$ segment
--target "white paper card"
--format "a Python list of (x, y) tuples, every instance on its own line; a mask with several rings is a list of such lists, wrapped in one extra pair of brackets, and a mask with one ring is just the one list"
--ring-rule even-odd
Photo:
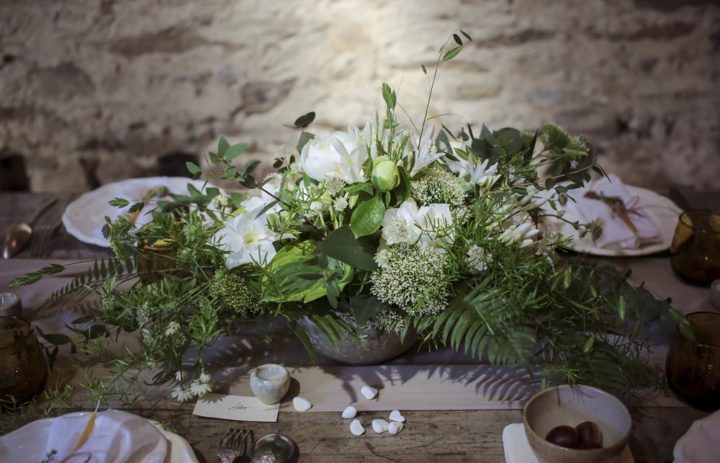
[(232, 395), (226, 395), (209, 393), (197, 400), (193, 413), (195, 415), (206, 417), (240, 421), (272, 422), (276, 422), (278, 417), (279, 405), (267, 405), (263, 403), (255, 397)]

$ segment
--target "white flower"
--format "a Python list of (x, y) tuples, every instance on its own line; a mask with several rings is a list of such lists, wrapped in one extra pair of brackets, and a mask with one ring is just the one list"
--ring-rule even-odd
[(179, 323), (174, 321), (171, 321), (166, 328), (165, 332), (165, 336), (169, 337), (174, 335), (175, 334), (179, 331), (180, 327)]
[(457, 160), (447, 159), (445, 161), (451, 171), (459, 176), (467, 179), (472, 183), (478, 184), (484, 190), (490, 189), (500, 177), (496, 174), (498, 167), (497, 163), (491, 166), (488, 166), (490, 160), (486, 159), (480, 163), (476, 161), (467, 160), (459, 157)]
[(516, 226), (512, 226), (500, 235), (499, 240), (507, 244), (519, 243), (519, 247), (523, 248), (532, 244), (535, 242), (534, 238), (539, 234), (539, 230), (532, 224), (528, 222), (523, 222)]
[(300, 158), (300, 163), (305, 173), (314, 180), (321, 181), (331, 178), (338, 178), (349, 184), (365, 181), (363, 170), (363, 164), (367, 158), (367, 149), (355, 130), (355, 133), (337, 132), (325, 137), (321, 137), (308, 141), (303, 148)]
[(190, 383), (190, 391), (192, 395), (200, 397), (204, 396), (207, 393), (212, 391), (212, 388), (210, 384), (206, 383), (197, 380)]
[(438, 152), (433, 141), (433, 136), (434, 126), (429, 126), (424, 129), (419, 140), (415, 139), (413, 141), (413, 145), (414, 163), (409, 175), (413, 176), (437, 160), (445, 156), (445, 152)]
[(375, 262), (376, 262), (379, 267), (383, 267), (388, 264), (389, 255), (389, 251), (385, 248), (380, 250), (379, 250), (374, 257)]
[[(258, 188), (250, 190), (247, 198), (243, 201), (241, 205), (247, 215), (257, 216), (270, 204), (274, 201), (279, 192), (280, 180), (278, 177), (273, 177), (263, 185), (263, 189)], [(265, 212), (279, 212), (281, 209), (279, 202)]]
[(177, 382), (181, 382), (185, 379), (186, 375), (182, 370), (180, 370), (175, 373), (175, 377)]
[(210, 383), (211, 379), (211, 376), (204, 371), (203, 371), (198, 378), (200, 382), (206, 384)]
[(185, 402), (191, 400), (195, 395), (192, 391), (185, 386), (181, 384), (177, 384), (171, 392), (171, 397), (176, 400), (180, 402)]
[(225, 222), (224, 227), (216, 233), (215, 239), (221, 249), (230, 251), (226, 263), (228, 268), (232, 268), (249, 263), (255, 263), (263, 265), (270, 261), (277, 253), (272, 243), (279, 238), (277, 234), (269, 229), (265, 215), (254, 217), (249, 213), (232, 218)]
[(440, 237), (447, 238), (452, 236), (449, 227), (452, 223), (452, 216), (449, 205), (437, 203), (418, 208), (413, 198), (409, 198), (397, 208), (391, 208), (386, 211), (384, 219), (382, 236), (387, 245), (402, 243), (412, 244), (418, 242), (423, 245), (430, 245)]
[(347, 199), (344, 195), (343, 197), (339, 197), (334, 200), (333, 205), (333, 209), (337, 212), (341, 212), (347, 208), (348, 206), (348, 201)]
[(540, 207), (544, 204), (549, 200), (551, 196), (546, 194), (538, 195), (538, 190), (533, 186), (531, 186), (526, 189), (527, 192), (525, 196), (519, 200), (520, 210), (524, 211), (528, 211), (536, 209)]

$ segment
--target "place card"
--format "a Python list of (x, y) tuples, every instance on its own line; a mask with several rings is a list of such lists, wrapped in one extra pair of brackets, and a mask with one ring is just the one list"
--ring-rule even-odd
[(255, 397), (249, 396), (227, 395), (209, 393), (197, 400), (193, 413), (198, 416), (231, 420), (242, 421), (271, 422), (276, 422), (278, 416), (279, 404), (269, 405), (263, 403)]

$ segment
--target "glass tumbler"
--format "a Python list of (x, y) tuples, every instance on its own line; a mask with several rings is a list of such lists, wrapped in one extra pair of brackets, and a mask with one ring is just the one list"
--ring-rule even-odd
[(9, 406), (26, 401), (36, 394), (43, 390), (48, 375), (47, 362), (43, 350), (29, 322), (20, 318), (0, 316), (0, 405)]
[(680, 216), (676, 227), (671, 246), (671, 264), (674, 271), (682, 277), (694, 283), (701, 284), (707, 284), (720, 277), (720, 213), (709, 210), (698, 209), (683, 212)]
[(694, 312), (686, 316), (695, 333), (696, 339), (692, 340), (677, 332), (670, 345), (666, 362), (666, 374), (670, 388), (683, 400), (694, 407), (705, 410), (715, 410), (720, 408), (720, 313), (706, 312)]

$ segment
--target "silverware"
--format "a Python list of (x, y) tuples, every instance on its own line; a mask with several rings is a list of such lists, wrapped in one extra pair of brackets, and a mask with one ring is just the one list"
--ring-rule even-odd
[(32, 240), (31, 238), (29, 253), (32, 258), (44, 258), (48, 257), (48, 246), (51, 238), (58, 227), (59, 223), (52, 225), (44, 225), (33, 227), (32, 236)]
[(243, 429), (233, 428), (229, 428), (224, 435), (219, 444), (220, 448), (217, 454), (222, 463), (234, 463), (237, 458), (242, 457), (246, 457), (243, 461), (247, 462), (252, 455), (254, 447), (254, 439), (252, 431)]
[(253, 454), (252, 463), (285, 463), (291, 460), (295, 454), (296, 450), (296, 445), (294, 441), (286, 435), (277, 433), (273, 433), (262, 437), (257, 442)]
[(11, 225), (6, 232), (3, 241), (2, 257), (5, 259), (12, 257), (25, 247), (31, 239), (33, 232), (32, 224), (44, 213), (57, 203), (58, 199), (54, 198), (46, 203), (36, 211), (34, 215), (26, 222)]

